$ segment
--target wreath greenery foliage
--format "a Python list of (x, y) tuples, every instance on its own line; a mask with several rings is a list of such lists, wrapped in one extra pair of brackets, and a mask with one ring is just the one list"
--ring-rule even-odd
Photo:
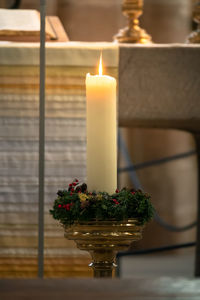
[(86, 183), (80, 184), (76, 178), (71, 184), (70, 182), (68, 189), (60, 190), (57, 193), (57, 197), (54, 202), (53, 208), (50, 212), (54, 219), (59, 220), (62, 225), (72, 225), (75, 221), (110, 220), (115, 220), (120, 221), (135, 218), (142, 224), (144, 224), (153, 218), (154, 210), (150, 200), (151, 199), (150, 195), (139, 190), (123, 188), (122, 190), (118, 190), (113, 194), (111, 195), (105, 192), (88, 192)]

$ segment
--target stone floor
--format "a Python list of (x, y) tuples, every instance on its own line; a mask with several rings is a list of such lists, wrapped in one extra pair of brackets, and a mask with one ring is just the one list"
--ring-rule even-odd
[(200, 300), (200, 280), (182, 278), (159, 277), (151, 279), (150, 278), (120, 279), (75, 279), (46, 279), (10, 280), (0, 280), (0, 300), (53, 300), (57, 299), (61, 300), (68, 299), (79, 300), (77, 299), (86, 300), (98, 300), (102, 299), (117, 300), (169, 300), (173, 299), (180, 300)]
[(100, 300), (104, 299), (115, 300), (168, 300), (172, 299), (181, 300), (200, 300), (200, 279), (193, 278), (194, 264), (194, 253), (191, 252), (180, 255), (148, 255), (123, 257), (120, 262), (120, 278), (108, 279), (88, 279), (90, 278), (81, 279), (72, 278), (60, 279), (0, 279), (0, 300), (53, 300), (57, 299), (62, 300), (66, 300), (70, 299), (77, 300)]
[(194, 270), (195, 258), (194, 251), (190, 251), (187, 253), (178, 254), (154, 255), (145, 255), (125, 256), (120, 259), (120, 277), (125, 279), (126, 278), (136, 278), (140, 277), (144, 278), (148, 278), (164, 276), (175, 277), (179, 277), (194, 278)]

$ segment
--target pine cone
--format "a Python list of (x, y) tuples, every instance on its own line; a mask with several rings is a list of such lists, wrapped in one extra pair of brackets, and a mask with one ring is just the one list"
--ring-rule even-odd
[(83, 183), (81, 186), (81, 190), (83, 193), (87, 191), (87, 184)]
[(58, 190), (57, 195), (61, 197), (65, 195), (64, 194), (62, 190)]

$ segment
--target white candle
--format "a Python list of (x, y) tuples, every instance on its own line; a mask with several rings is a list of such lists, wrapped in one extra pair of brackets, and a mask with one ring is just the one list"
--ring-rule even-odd
[(114, 193), (117, 187), (117, 128), (116, 105), (116, 82), (115, 78), (106, 75), (102, 75), (102, 61), (100, 57), (99, 71), (99, 75), (93, 75), (87, 74), (86, 79), (87, 114), (87, 176), (88, 190), (91, 191)]

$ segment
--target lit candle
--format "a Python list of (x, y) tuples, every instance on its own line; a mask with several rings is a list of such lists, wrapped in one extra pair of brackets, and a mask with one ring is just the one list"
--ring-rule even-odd
[(87, 176), (88, 190), (92, 191), (114, 193), (117, 187), (117, 140), (116, 136), (117, 130), (116, 105), (116, 79), (110, 76), (103, 75), (102, 60), (100, 56), (99, 71), (99, 75), (93, 75), (87, 74), (86, 79), (87, 114)]

